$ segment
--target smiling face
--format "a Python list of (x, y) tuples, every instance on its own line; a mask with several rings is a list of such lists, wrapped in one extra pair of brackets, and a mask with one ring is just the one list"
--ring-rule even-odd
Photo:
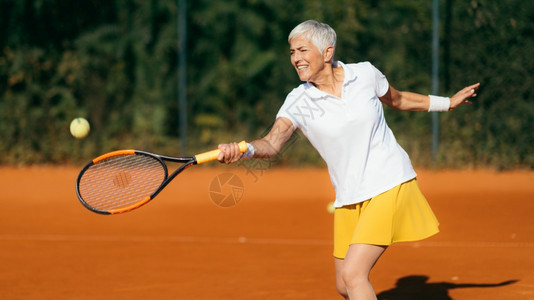
[(325, 48), (324, 54), (320, 52), (314, 44), (303, 35), (301, 35), (290, 40), (290, 48), (291, 62), (296, 70), (301, 81), (308, 81), (312, 82), (325, 70), (325, 66), (330, 59), (329, 52), (334, 48), (330, 47)]

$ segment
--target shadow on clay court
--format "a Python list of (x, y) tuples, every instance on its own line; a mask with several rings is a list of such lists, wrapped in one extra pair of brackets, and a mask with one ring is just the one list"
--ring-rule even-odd
[(496, 287), (508, 285), (515, 283), (518, 280), (512, 280), (494, 284), (475, 284), (469, 283), (463, 284), (459, 284), (447, 282), (438, 282), (434, 283), (428, 282), (429, 277), (422, 275), (413, 275), (400, 278), (398, 280), (395, 288), (382, 292), (377, 295), (378, 300), (387, 300), (422, 299), (445, 300), (450, 300), (454, 299), (449, 296), (449, 290), (461, 288), (483, 288)]

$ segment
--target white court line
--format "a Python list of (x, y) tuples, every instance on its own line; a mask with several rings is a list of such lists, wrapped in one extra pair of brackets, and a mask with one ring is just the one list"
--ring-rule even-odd
[[(319, 239), (302, 239), (280, 238), (258, 238), (236, 237), (203, 237), (181, 236), (87, 236), (65, 235), (48, 235), (44, 234), (28, 235), (11, 235), (5, 234), (0, 236), (0, 241), (33, 241), (56, 242), (132, 242), (155, 243), (161, 242), (184, 243), (202, 243), (225, 244), (248, 244), (271, 245), (304, 245), (315, 246), (332, 245), (332, 241)], [(394, 246), (410, 247), (415, 248), (519, 248), (534, 248), (534, 242), (488, 242), (480, 241), (464, 242), (460, 241), (456, 242), (429, 242), (403, 242), (394, 244)]]
[(399, 245), (410, 246), (415, 248), (424, 247), (428, 247), (445, 248), (450, 247), (473, 248), (534, 248), (534, 242), (495, 242), (475, 241), (467, 242), (463, 241), (451, 242), (432, 242), (419, 242), (403, 243), (399, 243)]
[(157, 237), (147, 236), (86, 236), (64, 235), (0, 235), (0, 241), (21, 241), (72, 242), (143, 242), (150, 243), (165, 242), (188, 243), (204, 243), (227, 244), (251, 244), (274, 245), (330, 245), (333, 243), (327, 240), (299, 239), (250, 238), (242, 237), (200, 237), (178, 236), (161, 236)]

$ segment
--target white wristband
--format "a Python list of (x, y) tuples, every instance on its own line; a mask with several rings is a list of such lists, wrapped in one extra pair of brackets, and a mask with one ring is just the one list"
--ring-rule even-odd
[(255, 150), (253, 145), (249, 143), (247, 143), (247, 151), (243, 153), (243, 154), (242, 158), (246, 159), (253, 158)]
[(430, 103), (429, 107), (428, 112), (444, 112), (449, 111), (450, 105), (450, 98), (446, 97), (437, 96), (433, 95), (429, 95), (430, 99)]

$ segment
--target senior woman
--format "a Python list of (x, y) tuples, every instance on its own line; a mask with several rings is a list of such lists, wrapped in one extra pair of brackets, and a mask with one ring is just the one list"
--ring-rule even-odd
[(303, 83), (289, 93), (278, 113), (272, 129), (266, 136), (250, 143), (248, 152), (241, 154), (236, 143), (221, 144), (218, 161), (229, 164), (244, 158), (268, 158), (277, 154), (296, 129), (300, 129), (326, 162), (331, 180), (335, 190), (334, 235), (334, 258), (337, 290), (345, 299), (377, 299), (369, 280), (369, 273), (388, 246), (396, 242), (421, 240), (438, 233), (438, 222), (417, 184), (416, 174), (406, 153), (397, 142), (384, 117), (382, 103), (398, 110), (415, 111), (451, 111), (463, 104), (471, 104), (470, 98), (475, 96), (479, 84), (467, 86), (450, 98), (399, 91), (389, 84), (385, 76), (369, 62), (346, 64), (334, 60), (337, 33), (328, 25), (309, 20), (295, 27), (289, 35), (291, 62)]

